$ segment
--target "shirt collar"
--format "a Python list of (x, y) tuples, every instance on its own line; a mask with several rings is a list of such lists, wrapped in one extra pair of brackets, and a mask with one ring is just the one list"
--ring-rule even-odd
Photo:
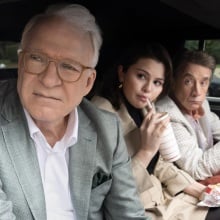
[[(78, 138), (78, 123), (79, 125), (78, 116), (78, 112), (76, 107), (75, 110), (72, 111), (69, 116), (66, 132), (65, 134), (61, 140), (65, 141), (65, 145), (68, 147), (69, 147), (73, 145), (77, 142)], [(31, 138), (34, 139), (34, 134), (39, 133), (43, 134), (42, 133), (35, 123), (30, 115), (26, 109), (24, 108), (25, 115), (27, 120), (29, 130)]]

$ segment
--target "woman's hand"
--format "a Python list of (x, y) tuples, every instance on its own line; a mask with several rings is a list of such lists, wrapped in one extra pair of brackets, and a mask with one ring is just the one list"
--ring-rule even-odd
[(136, 155), (146, 167), (147, 167), (151, 160), (154, 156), (158, 150), (161, 142), (161, 137), (170, 119), (168, 117), (160, 121), (159, 118), (161, 117), (161, 113), (155, 113), (152, 108), (146, 115), (144, 119), (140, 128), (140, 133), (141, 145), (140, 149), (137, 153)]

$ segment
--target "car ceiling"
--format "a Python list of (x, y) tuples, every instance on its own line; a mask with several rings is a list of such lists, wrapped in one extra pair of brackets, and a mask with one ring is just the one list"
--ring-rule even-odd
[[(173, 48), (174, 47), (185, 39), (214, 38), (220, 38), (220, 34), (218, 30), (220, 26), (218, 23), (220, 19), (212, 24), (212, 16), (217, 14), (212, 12), (213, 10), (217, 11), (215, 7), (207, 10), (205, 16), (200, 16), (202, 13), (202, 6), (200, 3), (200, 7), (193, 7), (197, 4), (198, 5), (199, 0), (164, 0), (160, 1), (156, 0), (129, 0), (125, 1), (115, 0), (108, 1), (92, 0), (67, 0), (66, 2), (77, 3), (84, 5), (94, 14), (103, 32), (104, 43), (102, 48), (103, 52), (100, 58), (102, 64), (106, 66), (120, 49), (135, 40), (158, 40), (169, 46), (171, 43)], [(29, 19), (31, 17), (35, 14), (41, 12), (46, 9), (49, 4), (65, 2), (63, 1), (45, 0), (0, 0), (0, 41), (20, 41), (21, 34), (24, 26)], [(198, 14), (194, 13), (198, 8)], [(191, 1), (194, 2), (194, 6), (190, 3)], [(189, 5), (187, 7), (184, 3)], [(206, 7), (207, 3), (203, 6)]]
[[(216, 8), (211, 7), (203, 14), (202, 4), (196, 8), (196, 3), (200, 0), (164, 0), (160, 1), (154, 0), (139, 0), (133, 1), (129, 0), (125, 1), (115, 0), (108, 1), (92, 0), (75, 0), (65, 2), (79, 3), (84, 5), (90, 9), (96, 17), (103, 31), (106, 39), (113, 38), (125, 40), (125, 38), (136, 38), (141, 36), (146, 37), (159, 37), (160, 31), (163, 36), (175, 34), (175, 38), (178, 33), (187, 37), (187, 33), (185, 33), (184, 28), (188, 27), (194, 37), (195, 33), (197, 33), (204, 35), (207, 30), (214, 32), (216, 28), (220, 28), (220, 19), (214, 22), (213, 11), (217, 12)], [(31, 16), (44, 10), (48, 4), (56, 3), (62, 1), (42, 0), (0, 0), (0, 38), (3, 38), (19, 40), (24, 25)], [(195, 11), (199, 12), (196, 15)], [(208, 5), (206, 2), (204, 6)]]
[(161, 0), (161, 2), (165, 3), (170, 6), (194, 18), (199, 20), (200, 21), (210, 25), (218, 29), (220, 28), (220, 1), (218, 0), (177, 0), (179, 1), (173, 0)]

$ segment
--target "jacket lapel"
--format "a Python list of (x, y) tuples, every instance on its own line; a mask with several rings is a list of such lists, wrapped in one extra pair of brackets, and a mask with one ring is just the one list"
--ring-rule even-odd
[(211, 146), (213, 146), (213, 138), (210, 124), (209, 120), (207, 116), (207, 112), (211, 112), (210, 111), (209, 105), (207, 100), (205, 100), (203, 106), (205, 113), (205, 115), (199, 119), (200, 124), (205, 136), (206, 136), (209, 148)]
[(118, 113), (120, 119), (123, 119), (121, 120), (122, 126), (123, 134), (126, 135), (130, 132), (137, 128), (137, 127), (134, 121), (129, 114), (127, 109), (125, 105), (123, 104), (121, 104), (120, 108), (117, 112), (117, 115)]
[(70, 189), (72, 199), (73, 203), (76, 213), (77, 219), (83, 220), (87, 220), (89, 208), (91, 190), (92, 186), (92, 181), (95, 170), (96, 148), (97, 136), (90, 123), (90, 121), (87, 117), (83, 112), (79, 110), (79, 123), (78, 140), (76, 144), (70, 148), (69, 167)]
[(38, 162), (34, 144), (30, 138), (29, 133), (24, 126), (24, 119), (19, 119), (14, 121), (13, 121), (6, 126), (2, 126), (3, 133), (7, 147), (9, 153), (13, 164), (14, 164), (14, 168), (18, 178), (23, 192), (34, 217), (34, 219), (38, 220), (42, 220), (46, 219), (45, 206), (43, 190)]

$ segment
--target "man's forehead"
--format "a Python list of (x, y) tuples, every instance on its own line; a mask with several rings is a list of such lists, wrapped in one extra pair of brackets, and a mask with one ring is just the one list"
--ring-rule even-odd
[(212, 72), (210, 68), (197, 64), (191, 63), (189, 63), (185, 66), (186, 67), (181, 70), (183, 71), (180, 71), (179, 76), (182, 77), (193, 77), (193, 78), (197, 77), (204, 78), (211, 77)]
[(208, 71), (203, 73), (199, 72), (184, 71), (182, 74), (182, 77), (180, 78), (184, 78), (189, 77), (195, 79), (201, 79), (205, 80), (206, 79), (210, 79), (211, 75)]

